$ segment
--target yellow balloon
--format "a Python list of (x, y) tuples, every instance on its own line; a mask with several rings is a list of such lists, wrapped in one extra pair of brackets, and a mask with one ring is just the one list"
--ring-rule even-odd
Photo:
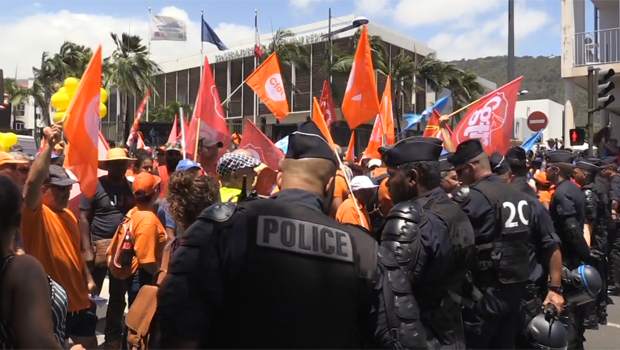
[(5, 133), (3, 137), (3, 144), (9, 148), (17, 144), (18, 142), (18, 138), (16, 134), (9, 132), (10, 133)]
[(68, 77), (64, 82), (64, 86), (69, 94), (72, 92), (74, 93), (77, 88), (79, 84), (79, 80), (76, 78), (72, 77)]
[(69, 101), (69, 96), (65, 93), (57, 92), (57, 93), (51, 96), (51, 102), (52, 106), (56, 109), (62, 110), (66, 109), (69, 105), (70, 99)]
[(100, 103), (100, 117), (101, 119), (105, 117), (107, 114), (107, 108), (105, 104), (104, 103)]
[(102, 88), (100, 90), (101, 96), (100, 101), (105, 104), (107, 102), (108, 98), (108, 93), (106, 89)]
[(54, 113), (53, 120), (55, 124), (60, 122), (61, 121), (62, 121), (65, 116), (66, 111), (58, 111)]
[(65, 87), (61, 87), (57, 92), (58, 93), (67, 94), (67, 89)]

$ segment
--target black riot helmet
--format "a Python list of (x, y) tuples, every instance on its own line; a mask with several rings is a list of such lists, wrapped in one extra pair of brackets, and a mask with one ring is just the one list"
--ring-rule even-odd
[(570, 303), (576, 305), (581, 305), (595, 300), (602, 289), (603, 281), (599, 272), (593, 267), (589, 265), (582, 265), (571, 271), (564, 267), (563, 269), (562, 278), (563, 285), (565, 290), (564, 293), (565, 300)]
[(533, 318), (528, 325), (525, 332), (527, 340), (535, 349), (546, 349), (550, 350), (555, 349), (567, 349), (568, 335), (564, 324), (557, 320), (557, 310), (555, 315), (550, 315), (547, 309), (544, 314), (542, 313)]

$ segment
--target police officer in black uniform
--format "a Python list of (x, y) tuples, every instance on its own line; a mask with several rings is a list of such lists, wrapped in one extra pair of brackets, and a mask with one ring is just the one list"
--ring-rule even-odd
[(525, 149), (516, 146), (509, 149), (504, 156), (504, 162), (508, 167), (507, 180), (511, 187), (520, 192), (524, 193), (530, 197), (531, 214), (530, 221), (531, 235), (529, 241), (530, 276), (526, 284), (526, 288), (521, 310), (519, 328), (522, 332), (517, 335), (517, 348), (527, 348), (532, 346), (526, 332), (531, 320), (541, 313), (544, 305), (552, 303), (559, 312), (563, 310), (564, 300), (562, 293), (562, 257), (559, 247), (560, 239), (555, 233), (550, 215), (538, 199), (537, 193), (529, 184), (526, 178), (528, 171)]
[[(577, 185), (570, 180), (573, 173), (573, 162), (575, 157), (571, 152), (560, 150), (547, 153), (546, 173), (548, 181), (556, 186), (550, 205), (549, 210), (556, 232), (560, 238), (563, 263), (570, 271), (578, 267), (583, 263), (590, 260), (590, 248), (584, 237), (584, 228), (586, 212), (586, 198)], [(583, 349), (585, 329), (583, 323), (588, 307), (566, 305), (569, 317), (568, 334), (569, 342), (568, 349)]]
[(585, 322), (586, 329), (598, 329), (599, 319), (599, 315), (606, 319), (606, 303), (607, 297), (606, 274), (606, 266), (607, 262), (604, 254), (606, 247), (606, 232), (608, 208), (595, 181), (596, 175), (600, 169), (596, 159), (581, 159), (576, 162), (574, 172), (574, 179), (580, 185), (586, 201), (586, 207), (585, 224), (586, 230), (589, 234), (589, 244), (591, 248), (596, 250), (598, 254), (590, 254), (597, 258), (587, 261), (598, 270), (604, 282), (603, 287), (597, 299), (596, 304), (591, 307)]
[(612, 282), (609, 289), (613, 295), (620, 295), (620, 237), (619, 228), (620, 217), (618, 214), (620, 211), (620, 175), (618, 172), (617, 157), (606, 157), (601, 160), (601, 172), (603, 177), (606, 178), (609, 184), (609, 195), (610, 199), (612, 224), (608, 232), (608, 248), (611, 268), (610, 269)]
[(387, 215), (381, 238), (381, 244), (393, 252), (404, 269), (412, 285), (415, 297), (421, 308), (421, 316), (431, 348), (465, 349), (461, 315), (461, 287), (467, 273), (475, 261), (474, 233), (469, 221), (458, 205), (449, 198), (440, 186), (439, 157), (442, 151), (442, 141), (436, 138), (414, 137), (402, 141), (390, 148), (379, 148), (390, 175), (389, 188), (394, 206)]
[(287, 154), (281, 165), (280, 192), (272, 198), (249, 201), (238, 204), (220, 203), (206, 209), (180, 240), (180, 245), (170, 262), (168, 273), (159, 290), (157, 319), (161, 333), (161, 347), (170, 349), (205, 348), (331, 348), (426, 348), (425, 330), (419, 319), (419, 311), (404, 273), (390, 251), (380, 246), (367, 232), (355, 226), (342, 225), (327, 216), (333, 195), (338, 160), (314, 123), (308, 122), (300, 125), (299, 132), (290, 136)]
[(454, 166), (462, 183), (469, 186), (469, 196), (457, 199), (473, 226), (477, 251), (477, 263), (473, 270), (469, 294), (476, 302), (472, 308), (467, 307), (463, 308), (463, 316), (467, 347), (474, 349), (507, 349), (514, 348), (517, 331), (517, 322), (525, 284), (530, 274), (528, 247), (530, 232), (529, 224), (531, 210), (527, 196), (513, 189), (492, 172), (490, 162), (479, 140), (469, 140), (460, 144), (453, 155), (448, 159)]
[(453, 166), (449, 163), (447, 159), (453, 153), (446, 153), (448, 154), (441, 155), (439, 159), (439, 166), (441, 174), (441, 187), (448, 195), (451, 199), (453, 193), (460, 185), (459, 181)]
[(508, 163), (502, 154), (496, 151), (491, 154), (489, 158), (490, 163), (492, 172), (500, 177), (504, 182), (508, 182), (510, 179), (510, 168)]

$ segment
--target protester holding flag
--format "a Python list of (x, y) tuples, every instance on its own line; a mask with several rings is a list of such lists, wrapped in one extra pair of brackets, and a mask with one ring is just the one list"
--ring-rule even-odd
[(33, 164), (26, 183), (22, 224), (22, 236), (26, 251), (40, 261), (48, 275), (62, 286), (67, 293), (69, 301), (68, 312), (66, 320), (66, 337), (89, 349), (98, 347), (95, 332), (98, 318), (90, 309), (89, 293), (98, 294), (97, 287), (82, 256), (81, 247), (81, 237), (76, 217), (67, 208), (71, 187), (76, 181), (70, 178), (62, 167), (50, 165), (52, 150), (61, 138), (62, 128), (59, 124), (45, 129), (47, 145)]
[(357, 176), (350, 181), (352, 194), (340, 205), (336, 214), (336, 220), (341, 223), (361, 226), (370, 232), (374, 232), (370, 224), (369, 214), (366, 208), (366, 206), (371, 200), (378, 185), (374, 185), (372, 181), (366, 176)]
[(198, 149), (199, 162), (207, 174), (216, 175), (216, 165), (219, 158), (220, 153), (220, 149), (224, 146), (222, 142), (214, 139), (209, 136), (210, 135), (206, 135), (199, 140)]

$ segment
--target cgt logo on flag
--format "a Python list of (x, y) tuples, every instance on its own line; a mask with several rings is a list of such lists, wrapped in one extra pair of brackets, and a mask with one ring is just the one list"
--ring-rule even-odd
[(270, 76), (265, 85), (265, 89), (269, 98), (275, 101), (285, 101), (286, 97), (285, 91), (283, 85), (282, 78), (280, 74), (274, 74)]
[(248, 151), (255, 159), (259, 160), (265, 164), (266, 160), (262, 150), (260, 148), (255, 146), (251, 143), (246, 143), (248, 144), (244, 145), (244, 149)]
[(460, 128), (456, 136), (458, 143), (470, 139), (479, 139), (484, 146), (489, 146), (492, 141), (492, 135), (494, 131), (504, 127), (505, 122), (505, 118), (508, 114), (508, 109), (509, 103), (504, 92), (498, 92), (492, 96), (482, 105), (476, 110), (471, 113), (469, 118), (466, 122), (466, 128)]

